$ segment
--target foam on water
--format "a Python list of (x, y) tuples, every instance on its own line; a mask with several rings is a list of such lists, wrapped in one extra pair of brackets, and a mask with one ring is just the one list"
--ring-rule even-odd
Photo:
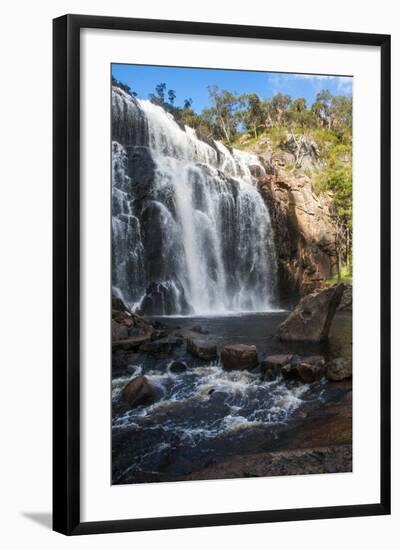
[[(163, 426), (166, 430), (175, 430), (200, 437), (213, 437), (224, 432), (240, 428), (259, 426), (265, 424), (285, 422), (290, 414), (294, 412), (302, 403), (302, 395), (307, 392), (309, 386), (303, 385), (291, 390), (280, 380), (269, 382), (260, 381), (260, 374), (247, 371), (226, 371), (218, 365), (200, 366), (177, 375), (167, 370), (150, 370), (145, 373), (150, 384), (155, 388), (158, 398), (155, 403), (130, 410), (113, 418), (113, 427), (129, 427), (142, 421), (147, 425)], [(141, 373), (142, 369), (138, 367), (131, 375), (112, 379), (112, 394), (114, 402), (118, 400), (120, 392), (130, 379)]]
[(166, 369), (137, 368), (132, 375), (113, 379), (113, 403), (118, 404), (121, 390), (131, 378), (143, 372), (156, 392), (156, 402), (114, 414), (112, 423), (113, 435), (117, 440), (125, 443), (120, 468), (113, 473), (115, 482), (134, 482), (157, 480), (165, 468), (176, 476), (204, 467), (210, 460), (221, 459), (252, 449), (275, 437), (276, 430), (282, 430), (302, 403), (310, 389), (307, 384), (290, 390), (283, 380), (268, 382), (261, 381), (259, 372), (223, 370), (219, 364), (194, 367), (178, 375)]

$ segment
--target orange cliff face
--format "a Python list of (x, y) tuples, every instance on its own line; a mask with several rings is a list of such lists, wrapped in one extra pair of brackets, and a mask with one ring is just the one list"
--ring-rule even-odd
[(311, 178), (305, 174), (289, 175), (276, 165), (270, 164), (269, 173), (258, 179), (260, 192), (268, 207), (274, 232), (275, 244), (278, 268), (278, 280), (280, 284), (280, 292), (282, 297), (296, 293), (303, 295), (317, 288), (324, 287), (327, 280), (337, 275), (339, 266), (337, 243), (337, 228), (333, 202), (328, 195), (317, 196), (313, 190)]

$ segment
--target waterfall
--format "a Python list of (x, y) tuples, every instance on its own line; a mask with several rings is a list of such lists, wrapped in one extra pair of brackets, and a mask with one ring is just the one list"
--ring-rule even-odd
[(136, 100), (118, 88), (113, 88), (112, 105), (112, 268), (113, 289), (133, 308), (147, 314), (223, 314), (242, 311), (264, 311), (270, 309), (273, 302), (276, 279), (276, 264), (269, 212), (257, 188), (257, 182), (252, 173), (264, 174), (264, 170), (257, 156), (225, 147), (222, 143), (203, 139), (191, 128), (178, 124), (173, 117), (162, 108), (146, 100)]

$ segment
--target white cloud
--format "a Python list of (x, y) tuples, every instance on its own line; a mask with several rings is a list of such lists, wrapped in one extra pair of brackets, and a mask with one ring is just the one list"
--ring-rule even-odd
[(352, 93), (352, 77), (337, 77), (338, 79), (338, 92), (344, 95), (351, 95)]
[(295, 79), (311, 80), (319, 84), (314, 86), (319, 88), (322, 82), (337, 84), (337, 93), (345, 95), (350, 95), (352, 92), (352, 77), (346, 76), (325, 75), (311, 74), (296, 74), (291, 76)]
[(335, 91), (338, 94), (347, 95), (351, 95), (352, 91), (352, 77), (346, 76), (325, 75), (315, 74), (301, 74), (279, 73), (269, 74), (268, 82), (271, 96), (283, 90), (290, 88), (294, 81), (308, 81), (314, 91), (315, 95), (317, 93), (326, 86), (332, 89), (332, 85), (337, 87)]

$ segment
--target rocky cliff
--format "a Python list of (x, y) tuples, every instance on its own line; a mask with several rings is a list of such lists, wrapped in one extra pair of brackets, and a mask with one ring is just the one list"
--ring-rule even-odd
[(288, 135), (285, 146), (278, 151), (268, 140), (258, 142), (251, 150), (258, 155), (264, 164), (266, 175), (259, 174), (254, 166), (254, 173), (257, 177), (260, 191), (268, 207), (273, 227), (278, 266), (278, 276), (280, 297), (284, 300), (296, 294), (303, 295), (317, 288), (325, 286), (327, 280), (338, 274), (337, 231), (333, 201), (328, 193), (317, 196), (313, 189), (312, 180), (312, 170), (320, 166), (319, 150), (313, 142), (309, 142), (303, 137)]

